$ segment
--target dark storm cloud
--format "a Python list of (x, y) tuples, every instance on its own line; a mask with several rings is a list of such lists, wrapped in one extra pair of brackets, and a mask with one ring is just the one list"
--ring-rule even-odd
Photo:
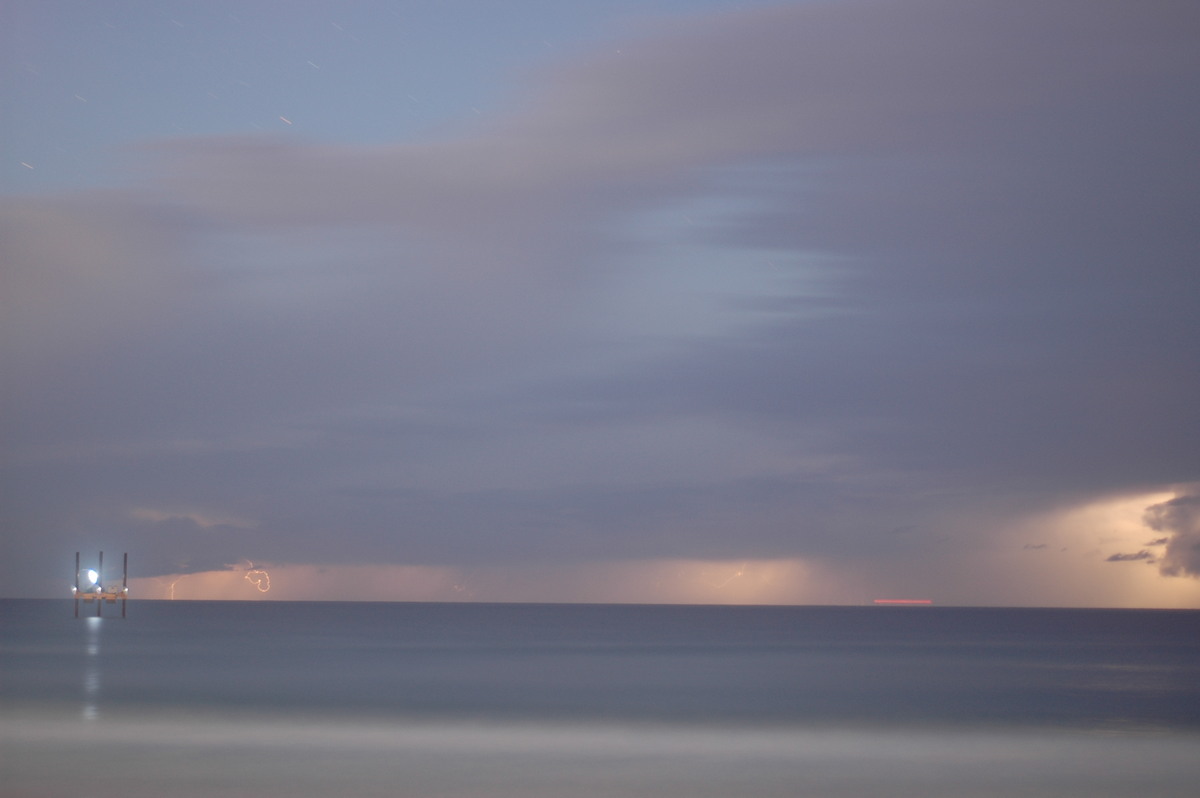
[(1166, 547), (1160, 568), (1164, 574), (1172, 576), (1186, 575), (1195, 577), (1200, 576), (1200, 496), (1194, 493), (1180, 496), (1168, 501), (1146, 508), (1145, 523), (1156, 531), (1172, 533), (1165, 541)]
[[(1028, 511), (1198, 480), (1200, 381), (1196, 203), (1200, 11), (1174, 2), (845, 2), (751, 10), (660, 26), (620, 47), (546, 67), (521, 105), (440, 139), (371, 147), (248, 138), (180, 139), (137, 149), (157, 164), (141, 187), (3, 204), (4, 316), (6, 483), (19, 489), (5, 511), (16, 554), (84, 537), (144, 548), (166, 573), (240, 561), (444, 563), (673, 557), (955, 558), (988, 545), (1005, 521)], [(1163, 573), (1200, 574), (1187, 503), (1147, 518), (1170, 536)]]
[(1105, 561), (1109, 562), (1148, 561), (1154, 561), (1154, 555), (1144, 549), (1135, 553), (1117, 553), (1109, 556)]

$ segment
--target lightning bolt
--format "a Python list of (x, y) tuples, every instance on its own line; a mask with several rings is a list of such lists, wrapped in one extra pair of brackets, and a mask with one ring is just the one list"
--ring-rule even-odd
[(251, 561), (247, 561), (248, 567), (244, 575), (244, 579), (254, 585), (257, 590), (262, 593), (270, 592), (271, 582), (269, 573), (262, 569), (256, 569)]
[(745, 574), (745, 570), (749, 562), (744, 562), (735, 573), (720, 583), (713, 585), (715, 588), (719, 589), (724, 587), (731, 583), (732, 581), (741, 577)]

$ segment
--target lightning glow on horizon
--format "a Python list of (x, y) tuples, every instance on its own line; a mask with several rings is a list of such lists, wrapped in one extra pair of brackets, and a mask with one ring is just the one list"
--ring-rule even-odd
[(271, 587), (271, 579), (269, 574), (266, 570), (254, 568), (253, 562), (247, 561), (249, 566), (244, 575), (244, 579), (254, 585), (257, 590), (262, 593), (266, 593), (270, 591)]

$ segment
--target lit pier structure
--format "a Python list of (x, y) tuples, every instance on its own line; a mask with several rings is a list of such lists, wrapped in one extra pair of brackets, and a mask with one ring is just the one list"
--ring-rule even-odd
[(127, 577), (128, 554), (124, 552), (122, 582), (120, 587), (105, 588), (103, 584), (103, 551), (99, 555), (99, 562), (96, 570), (89, 569), (81, 572), (80, 563), (80, 553), (76, 552), (76, 572), (75, 583), (72, 589), (75, 617), (79, 618), (79, 601), (96, 603), (96, 617), (101, 617), (104, 603), (114, 604), (119, 600), (121, 604), (121, 617), (126, 618), (126, 603), (128, 594)]

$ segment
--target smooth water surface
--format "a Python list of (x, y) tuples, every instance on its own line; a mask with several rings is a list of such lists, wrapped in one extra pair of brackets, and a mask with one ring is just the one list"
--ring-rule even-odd
[(280, 795), (519, 796), (1190, 795), (1200, 777), (1200, 612), (866, 607), (716, 607), (596, 605), (130, 602), (128, 618), (72, 618), (70, 602), (0, 600), (0, 776), (7, 796)]

